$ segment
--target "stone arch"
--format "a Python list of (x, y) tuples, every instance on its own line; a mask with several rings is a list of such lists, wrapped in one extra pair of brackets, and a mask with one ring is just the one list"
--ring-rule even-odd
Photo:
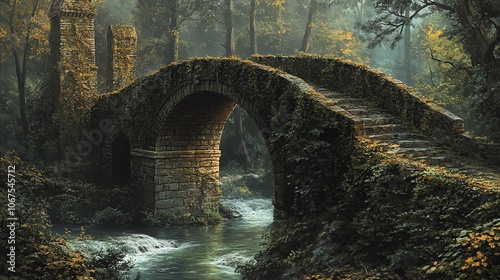
[[(101, 96), (94, 108), (93, 123), (98, 123), (99, 119), (105, 117), (112, 119), (114, 131), (122, 131), (130, 137), (131, 153), (132, 187), (143, 190), (145, 206), (164, 212), (188, 213), (196, 207), (212, 208), (218, 205), (217, 185), (220, 136), (227, 117), (236, 104), (240, 105), (252, 118), (259, 128), (267, 144), (275, 175), (275, 217), (283, 218), (292, 210), (291, 206), (297, 202), (297, 189), (315, 188), (333, 183), (342, 172), (342, 166), (347, 166), (360, 122), (350, 116), (299, 78), (278, 70), (235, 58), (223, 59), (195, 59), (170, 65), (147, 77), (142, 78), (120, 91)], [(307, 173), (308, 166), (317, 166), (323, 172)], [(105, 138), (103, 149), (111, 142)]]
[[(219, 177), (220, 143), (223, 130), (229, 116), (237, 104), (241, 104), (244, 110), (249, 110), (253, 108), (246, 107), (244, 97), (234, 88), (208, 80), (198, 82), (195, 86), (187, 85), (179, 89), (173, 94), (166, 97), (159, 111), (153, 128), (155, 139), (150, 139), (158, 156), (162, 155), (162, 159), (156, 159), (156, 169), (159, 174), (156, 175), (156, 188), (155, 207), (160, 210), (166, 210), (180, 212), (186, 205), (197, 208), (212, 209), (217, 206), (220, 193), (218, 182)], [(260, 119), (254, 110), (248, 114), (254, 119)], [(283, 167), (273, 165), (273, 170), (279, 170)], [(261, 127), (261, 131), (267, 131)], [(201, 201), (196, 197), (202, 197)]]

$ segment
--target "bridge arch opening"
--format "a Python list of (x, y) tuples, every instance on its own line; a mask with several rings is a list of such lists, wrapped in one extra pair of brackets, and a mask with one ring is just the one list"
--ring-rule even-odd
[(271, 157), (264, 138), (258, 126), (249, 114), (241, 106), (236, 106), (227, 121), (222, 132), (220, 147), (221, 155), (219, 166), (220, 180), (224, 197), (237, 198), (273, 198), (274, 194), (274, 174), (272, 168)]
[(131, 149), (130, 147), (130, 143), (127, 137), (124, 133), (119, 133), (115, 138), (112, 143), (112, 175), (111, 177), (113, 185), (123, 186), (130, 183), (131, 178), (131, 162), (130, 153)]
[[(155, 167), (155, 209), (161, 212), (166, 211), (180, 214), (191, 213), (201, 210), (218, 210), (221, 191), (219, 182), (221, 150), (221, 140), (224, 128), (237, 103), (235, 99), (213, 91), (195, 91), (186, 95), (176, 102), (166, 101), (159, 115), (165, 112), (163, 117), (159, 119), (160, 127), (154, 148), (157, 156)], [(261, 134), (256, 124), (256, 133)], [(275, 176), (271, 175), (273, 181)]]

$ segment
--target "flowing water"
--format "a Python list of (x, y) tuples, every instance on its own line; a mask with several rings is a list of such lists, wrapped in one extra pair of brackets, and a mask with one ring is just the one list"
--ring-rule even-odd
[(130, 274), (132, 280), (139, 270), (143, 280), (170, 279), (193, 279), (200, 280), (240, 279), (240, 275), (234, 271), (236, 266), (250, 260), (261, 248), (262, 236), (267, 230), (272, 221), (272, 205), (270, 199), (228, 199), (221, 201), (225, 206), (240, 213), (243, 218), (226, 221), (219, 225), (214, 226), (179, 228), (134, 228), (90, 229), (86, 231), (95, 238), (87, 244), (91, 250), (111, 245), (117, 246), (127, 253), (127, 257), (135, 264)]

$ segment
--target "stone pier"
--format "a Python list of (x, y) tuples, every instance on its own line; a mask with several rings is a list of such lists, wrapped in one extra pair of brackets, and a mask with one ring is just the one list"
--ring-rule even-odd
[(218, 180), (219, 176), (219, 166), (220, 150), (199, 150), (165, 151), (158, 152), (154, 151), (136, 149), (131, 151), (132, 169), (136, 171), (132, 174), (132, 184), (141, 187), (145, 194), (146, 207), (155, 209), (159, 214), (172, 214), (181, 215), (210, 209), (216, 211), (219, 205), (220, 189)]

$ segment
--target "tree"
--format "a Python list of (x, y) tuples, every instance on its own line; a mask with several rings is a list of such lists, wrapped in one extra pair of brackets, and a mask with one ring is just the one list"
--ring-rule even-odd
[(166, 2), (170, 9), (170, 22), (168, 28), (168, 39), (167, 60), (168, 63), (178, 60), (179, 38), (180, 31), (179, 12), (179, 4), (178, 0), (170, 0)]
[(361, 39), (361, 27), (363, 23), (371, 15), (372, 9), (369, 8), (373, 5), (373, 0), (356, 0), (352, 1), (341, 2), (348, 10), (354, 20), (354, 26), (355, 34), (358, 39)]
[(213, 10), (214, 4), (218, 1), (214, 0), (190, 0), (186, 1), (172, 0), (167, 0), (166, 4), (169, 11), (169, 20), (170, 18), (169, 26), (167, 26), (168, 36), (167, 64), (168, 63), (175, 61), (179, 59), (179, 40), (181, 28), (182, 25), (185, 21), (193, 19), (193, 17), (199, 13), (205, 13), (210, 14), (209, 12)]
[[(365, 25), (364, 29), (374, 34), (370, 45), (375, 46), (388, 39), (393, 41), (392, 46), (403, 37), (402, 33), (404, 29), (414, 18), (425, 17), (436, 12), (441, 13), (450, 18), (453, 23), (447, 31), (447, 36), (458, 38), (470, 58), (472, 66), (469, 70), (469, 75), (478, 77), (476, 80), (477, 86), (474, 92), (478, 99), (475, 107), (478, 111), (478, 115), (486, 125), (482, 129), (481, 133), (486, 133), (495, 138), (500, 139), (498, 132), (500, 132), (500, 120), (497, 113), (500, 108), (500, 0), (388, 0), (377, 0), (374, 6), (380, 15)], [(409, 15), (405, 15), (406, 9), (409, 5)]]
[(234, 32), (233, 11), (233, 0), (224, 0), (224, 10), (223, 15), (224, 19), (224, 23), (226, 31), (226, 38), (225, 42), (224, 47), (226, 51), (226, 56), (231, 56), (235, 55), (235, 49)]
[(15, 66), (15, 72), (19, 104), (19, 111), (22, 134), (22, 142), (26, 145), (26, 139), (29, 132), (29, 126), (26, 108), (27, 79), (28, 75), (28, 64), (34, 53), (38, 53), (44, 50), (44, 47), (48, 45), (48, 41), (46, 35), (49, 28), (47, 13), (49, 6), (49, 0), (0, 0), (0, 42), (3, 50), (8, 53), (7, 56), (11, 55)]
[(250, 21), (249, 27), (250, 45), (251, 53), (254, 54), (258, 54), (257, 35), (256, 14), (257, 10), (256, 8), (257, 2), (257, 0), (250, 0), (250, 17), (249, 15)]
[(405, 8), (405, 12), (404, 14), (406, 22), (405, 24), (403, 37), (404, 39), (404, 46), (403, 44), (404, 51), (404, 58), (405, 78), (405, 83), (410, 86), (414, 85), (413, 84), (412, 72), (411, 49), (412, 48), (411, 43), (411, 20), (409, 17), (410, 11), (410, 7), (409, 5)]
[[(500, 4), (498, 0), (445, 0), (441, 1), (423, 0), (414, 1), (406, 0), (394, 0), (386, 1), (378, 0), (375, 4), (375, 8), (381, 15), (366, 25), (364, 28), (375, 33), (375, 38), (373, 38), (371, 45), (375, 45), (381, 42), (390, 35), (394, 35), (394, 43), (402, 38), (401, 33), (405, 26), (409, 24), (412, 19), (429, 15), (433, 12), (442, 12), (451, 15), (454, 20), (458, 25), (457, 35), (461, 36), (464, 45), (471, 58), (473, 65), (483, 65), (488, 68), (498, 68), (499, 59), (495, 57), (495, 53), (499, 53), (500, 36)], [(409, 6), (408, 17), (404, 14)]]
[(313, 19), (314, 15), (317, 11), (317, 1), (315, 0), (311, 0), (309, 6), (308, 18), (302, 43), (301, 50), (303, 52), (309, 52), (311, 34), (312, 34)]
[(234, 125), (236, 141), (238, 143), (237, 153), (237, 157), (236, 159), (241, 166), (245, 169), (249, 169), (253, 167), (252, 161), (251, 161), (247, 146), (244, 138), (243, 119), (243, 110), (240, 106), (236, 106), (233, 112), (234, 121)]
[(335, 1), (333, 0), (329, 0), (318, 2), (318, 0), (311, 0), (309, 5), (309, 9), (307, 22), (304, 34), (302, 41), (302, 45), (300, 51), (304, 52), (308, 52), (309, 50), (312, 32), (312, 28), (314, 23), (314, 15), (318, 12), (318, 8), (324, 8), (333, 5)]
[(341, 57), (347, 59), (354, 61), (367, 63), (369, 58), (363, 53), (365, 45), (361, 41), (357, 39), (353, 32), (346, 28), (339, 18), (334, 19), (332, 20), (327, 17), (323, 19), (319, 18), (317, 21), (317, 28), (318, 30), (312, 38), (312, 42), (314, 43), (312, 50), (315, 54)]
[(466, 122), (466, 127), (471, 128), (474, 123), (474, 118), (470, 115), (472, 99), (467, 94), (473, 91), (471, 79), (469, 72), (472, 66), (470, 58), (464, 50), (457, 37), (452, 38), (446, 36), (447, 30), (447, 20), (438, 14), (436, 14), (425, 19), (421, 25), (416, 29), (413, 36), (415, 47), (412, 54), (416, 57), (415, 61), (422, 61), (422, 65), (414, 64), (417, 68), (415, 79), (415, 85), (418, 90), (438, 103), (460, 116), (465, 118)]
[(143, 43), (140, 52), (153, 57), (149, 58), (153, 61), (157, 60), (156, 52), (161, 50), (161, 61), (166, 64), (170, 63), (179, 59), (179, 44), (182, 27), (185, 22), (196, 18), (206, 20), (213, 16), (214, 6), (218, 1), (216, 0), (188, 0), (184, 1), (176, 0), (138, 0), (135, 15), (135, 21), (138, 32), (139, 41)]

